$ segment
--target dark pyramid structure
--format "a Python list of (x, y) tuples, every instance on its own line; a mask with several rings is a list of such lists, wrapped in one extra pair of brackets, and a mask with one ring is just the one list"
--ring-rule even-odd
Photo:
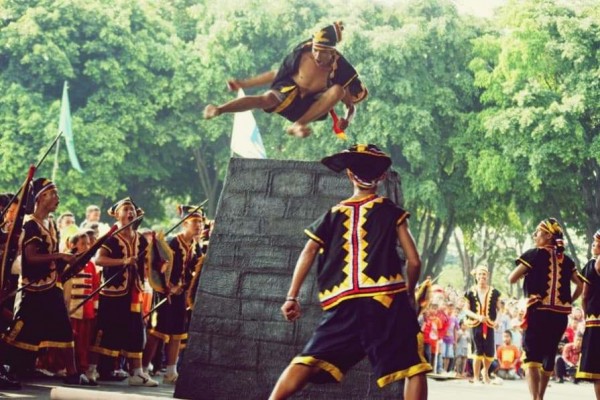
[[(233, 158), (230, 163), (217, 211), (214, 231), (211, 237), (208, 254), (200, 280), (192, 321), (188, 346), (185, 351), (175, 392), (175, 398), (218, 400), (265, 400), (282, 371), (309, 339), (321, 316), (313, 270), (305, 281), (301, 294), (302, 318), (294, 323), (286, 322), (279, 311), (288, 289), (296, 260), (307, 239), (302, 230), (338, 202), (351, 196), (351, 186), (345, 174), (335, 174), (317, 162), (239, 159)], [(383, 389), (378, 388), (366, 359), (352, 370), (340, 384), (311, 385), (294, 398), (335, 400), (399, 399), (400, 384), (393, 384)], [(400, 183), (394, 175), (379, 187), (382, 194), (401, 204)]]

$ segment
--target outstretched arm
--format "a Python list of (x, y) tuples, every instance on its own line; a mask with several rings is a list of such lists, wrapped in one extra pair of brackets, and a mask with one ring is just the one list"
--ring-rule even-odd
[(229, 80), (227, 83), (229, 90), (235, 91), (241, 88), (249, 88), (266, 85), (272, 83), (275, 78), (277, 71), (268, 71), (261, 74), (250, 78), (238, 80), (236, 79)]
[(342, 130), (346, 129), (354, 117), (356, 113), (356, 107), (352, 100), (352, 96), (349, 91), (346, 89), (344, 97), (343, 96), (342, 101), (346, 107), (346, 113), (344, 117), (339, 121), (339, 126)]
[(409, 295), (414, 299), (414, 291), (421, 272), (421, 261), (413, 238), (408, 226), (408, 221), (405, 221), (397, 227), (397, 233), (399, 242), (404, 252), (406, 258), (407, 268), (407, 282)]
[(309, 239), (301, 253), (296, 264), (290, 287), (288, 291), (286, 300), (281, 308), (281, 310), (286, 320), (293, 321), (300, 317), (300, 306), (297, 298), (301, 287), (308, 273), (319, 250), (320, 246), (316, 241)]
[(528, 272), (528, 267), (521, 263), (510, 273), (510, 274), (508, 278), (510, 283), (513, 284), (517, 282), (523, 276)]

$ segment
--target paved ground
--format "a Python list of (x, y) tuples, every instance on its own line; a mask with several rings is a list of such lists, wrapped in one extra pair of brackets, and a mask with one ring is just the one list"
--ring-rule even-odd
[[(429, 399), (434, 400), (530, 400), (526, 382), (524, 381), (504, 381), (502, 385), (486, 385), (476, 386), (464, 380), (440, 381), (434, 381), (429, 378)], [(572, 383), (556, 384), (551, 381), (546, 393), (545, 400), (589, 400), (594, 399), (593, 384), (582, 382), (576, 385)]]
[[(524, 381), (506, 381), (500, 386), (493, 385), (481, 386), (475, 386), (465, 381), (454, 380), (446, 381), (436, 381), (429, 379), (429, 399), (436, 400), (529, 400), (526, 384)], [(571, 383), (557, 384), (551, 382), (545, 400), (562, 400), (575, 399), (580, 400), (593, 399), (593, 385), (586, 383), (575, 385)], [(154, 397), (172, 398), (174, 386), (161, 385), (156, 388), (149, 388), (129, 387), (125, 382), (115, 383), (108, 383), (102, 382), (102, 386), (95, 389), (105, 392)], [(0, 392), (0, 398), (19, 399), (50, 399), (50, 392), (53, 387), (59, 385), (59, 381), (45, 380), (41, 380), (27, 383), (21, 391), (7, 392)]]

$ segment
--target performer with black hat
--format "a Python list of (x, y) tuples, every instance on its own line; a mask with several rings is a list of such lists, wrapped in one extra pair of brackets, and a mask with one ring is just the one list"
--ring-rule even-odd
[(472, 329), (472, 342), (474, 345), (474, 363), (473, 367), (474, 383), (480, 384), (480, 373), (484, 373), (482, 379), (484, 383), (490, 383), (490, 367), (495, 357), (496, 352), (494, 338), (494, 329), (497, 316), (497, 312), (500, 306), (499, 302), (501, 294), (498, 290), (489, 285), (488, 280), (489, 269), (485, 266), (481, 265), (476, 268), (472, 271), (472, 275), (474, 275), (476, 282), (465, 294), (465, 303), (466, 325)]
[[(22, 351), (35, 353), (42, 348), (56, 348), (60, 349), (66, 365), (67, 375), (63, 382), (73, 385), (95, 385), (95, 381), (90, 383), (84, 374), (78, 374), (75, 364), (73, 335), (61, 285), (58, 279), (62, 267), (74, 260), (74, 255), (58, 252), (59, 239), (56, 224), (48, 219), (48, 215), (58, 207), (59, 199), (57, 188), (53, 182), (43, 177), (33, 180), (32, 200), (35, 205), (32, 216), (24, 225), (21, 245), (22, 251), (22, 267), (21, 278), (23, 287), (22, 298), (9, 332), (4, 337), (4, 341), (12, 347)], [(21, 357), (14, 351), (9, 356), (9, 364), (13, 365), (19, 362)]]
[[(117, 357), (121, 354), (128, 358), (130, 370), (129, 386), (158, 386), (158, 382), (142, 371), (142, 355), (145, 339), (145, 331), (141, 313), (144, 275), (148, 241), (130, 226), (107, 240), (98, 253), (96, 264), (102, 267), (103, 282), (112, 278), (111, 282), (100, 291), (96, 335), (91, 347), (90, 366), (86, 374), (89, 379), (95, 379), (98, 354), (113, 358)], [(109, 209), (108, 214), (114, 217), (122, 227), (132, 222), (141, 212), (131, 198), (127, 197), (117, 202)]]
[[(553, 372), (558, 345), (566, 328), (572, 304), (582, 292), (582, 283), (578, 276), (574, 261), (564, 253), (563, 230), (555, 218), (548, 218), (539, 223), (533, 237), (536, 247), (525, 252), (516, 261), (516, 267), (509, 276), (510, 283), (515, 283), (524, 276), (523, 290), (527, 300), (527, 311), (522, 326), (524, 330), (523, 337), (524, 360), (523, 369), (527, 371), (527, 379), (531, 398), (535, 400), (543, 399), (549, 379)], [(570, 282), (575, 283), (576, 289), (572, 294)]]
[(203, 227), (203, 212), (195, 206), (179, 205), (178, 210), (180, 217), (185, 219), (182, 225), (182, 232), (170, 239), (168, 245), (173, 257), (171, 266), (164, 268), (159, 279), (163, 284), (152, 284), (159, 301), (167, 298), (167, 302), (158, 307), (151, 317), (148, 341), (143, 353), (143, 366), (146, 371), (161, 339), (166, 345), (167, 370), (162, 383), (175, 384), (178, 376), (176, 365), (179, 354), (181, 341), (187, 338), (186, 311), (186, 291), (189, 287), (193, 269), (199, 257), (199, 247), (195, 239), (201, 232)]
[[(287, 321), (295, 321), (301, 316), (298, 294), (314, 260), (318, 255), (318, 272), (317, 281), (321, 305), (324, 311), (323, 319), (310, 340), (300, 354), (294, 358), (280, 377), (269, 399), (285, 399), (299, 391), (309, 382), (320, 383), (340, 381), (351, 367), (368, 355), (380, 387), (407, 378), (404, 395), (407, 400), (424, 399), (428, 396), (425, 373), (432, 370), (423, 353), (423, 340), (414, 307), (414, 291), (420, 272), (420, 258), (408, 226), (409, 213), (388, 199), (376, 194), (377, 187), (391, 164), (391, 158), (373, 145), (356, 145), (345, 151), (323, 159), (322, 163), (337, 173), (345, 169), (354, 189), (353, 196), (332, 208), (304, 231), (309, 238), (298, 259), (287, 297), (281, 309)], [(407, 262), (406, 277), (402, 273), (404, 262), (395, 250), (399, 241)]]
[(596, 400), (600, 400), (600, 293), (600, 229), (595, 233), (592, 245), (592, 252), (593, 258), (589, 260), (583, 269), (579, 274), (584, 283), (583, 287), (582, 302), (585, 315), (585, 328), (582, 345), (581, 356), (576, 377), (577, 379), (592, 380), (594, 385)]
[(336, 133), (341, 133), (348, 125), (355, 113), (355, 105), (367, 97), (368, 91), (359, 79), (358, 74), (352, 65), (336, 50), (336, 46), (342, 39), (343, 26), (341, 22), (336, 22), (314, 33), (313, 38), (301, 43), (285, 58), (278, 71), (270, 71), (249, 79), (228, 81), (228, 85), (231, 90), (235, 90), (270, 84), (270, 90), (261, 95), (242, 97), (219, 106), (209, 105), (204, 109), (204, 118), (209, 119), (225, 113), (238, 112), (259, 108), (269, 113), (276, 112), (294, 123), (287, 129), (288, 133), (297, 137), (307, 137), (311, 132), (308, 124), (316, 120), (324, 119), (337, 103), (342, 101), (347, 109), (345, 117), (338, 121), (335, 112), (331, 112)]

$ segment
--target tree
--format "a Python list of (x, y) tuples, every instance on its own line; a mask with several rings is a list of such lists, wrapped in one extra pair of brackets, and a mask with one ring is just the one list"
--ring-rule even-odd
[(474, 127), (470, 132), (486, 140), (471, 140), (468, 152), (468, 175), (476, 193), (491, 193), (510, 198), (529, 229), (541, 219), (554, 215), (568, 228), (589, 238), (600, 224), (600, 210), (598, 201), (599, 175), (599, 127), (598, 52), (600, 37), (598, 12), (590, 8), (570, 9), (550, 1), (533, 0), (524, 2), (512, 2), (506, 6), (501, 16), (498, 32), (483, 36), (475, 41), (475, 57), (470, 65), (475, 74), (475, 84), (482, 89), (481, 100), (485, 107), (472, 122)]

